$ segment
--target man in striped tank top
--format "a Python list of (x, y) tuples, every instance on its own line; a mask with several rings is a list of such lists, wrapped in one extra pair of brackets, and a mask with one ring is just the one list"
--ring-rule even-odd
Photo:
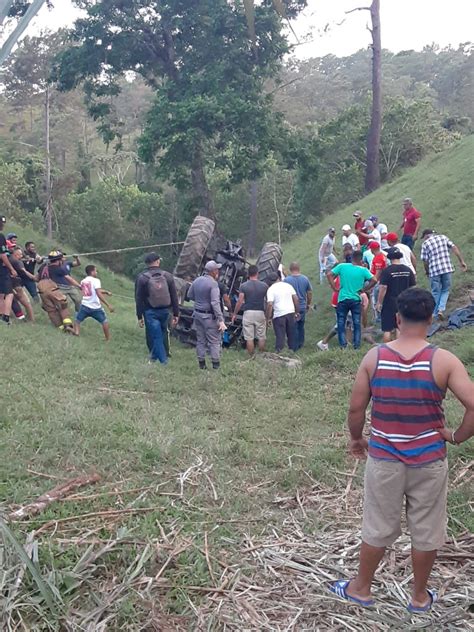
[[(397, 325), (401, 335), (397, 340), (370, 350), (362, 361), (354, 383), (348, 418), (351, 454), (357, 458), (365, 458), (368, 451), (364, 488), (364, 505), (359, 572), (351, 581), (340, 580), (330, 586), (330, 590), (341, 598), (366, 606), (374, 605), (370, 589), (374, 575), (387, 547), (391, 547), (401, 533), (401, 514), (405, 501), (407, 522), (412, 544), (413, 585), (408, 610), (412, 612), (426, 612), (437, 599), (435, 591), (428, 588), (428, 580), (439, 548), (444, 544), (446, 533), (446, 504), (448, 473), (446, 454), (446, 441), (455, 445), (465, 442), (474, 435), (474, 385), (462, 363), (451, 353), (428, 344), (426, 338), (435, 305), (430, 293), (415, 286), (404, 291), (398, 297)], [(464, 419), (455, 430), (446, 428), (442, 402), (448, 389), (465, 407)], [(371, 436), (368, 442), (363, 435), (366, 409), (372, 398)]]

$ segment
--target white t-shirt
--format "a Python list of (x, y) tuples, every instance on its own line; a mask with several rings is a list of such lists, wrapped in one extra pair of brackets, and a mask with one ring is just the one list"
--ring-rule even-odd
[(411, 249), (406, 244), (398, 243), (393, 247), (396, 247), (401, 252), (403, 256), (401, 260), (402, 263), (407, 266), (416, 274), (416, 272), (412, 263), (411, 258)]
[(342, 238), (342, 243), (343, 247), (346, 243), (350, 243), (354, 250), (358, 248), (359, 244), (359, 240), (357, 236), (353, 233), (352, 233), (348, 236), (343, 235)]
[(98, 309), (103, 308), (97, 294), (96, 290), (101, 288), (101, 283), (99, 279), (91, 276), (88, 276), (81, 281), (81, 288), (83, 293), (82, 304), (90, 309)]
[(383, 250), (388, 249), (389, 246), (387, 240), (382, 236), (387, 234), (388, 232), (387, 225), (386, 225), (382, 223), (378, 223), (377, 226), (377, 230), (380, 232), (381, 236), (381, 247)]
[(295, 313), (295, 307), (292, 297), (296, 295), (296, 291), (290, 284), (283, 282), (276, 282), (267, 290), (267, 302), (271, 302), (273, 305), (273, 318), (277, 318), (291, 313)]
[(333, 240), (328, 233), (323, 239), (319, 251), (319, 260), (323, 262), (333, 253), (334, 243), (334, 238)]
[(381, 244), (381, 235), (379, 230), (377, 229), (379, 228), (373, 228), (371, 233), (369, 235), (368, 233), (369, 242), (371, 241), (375, 241)]

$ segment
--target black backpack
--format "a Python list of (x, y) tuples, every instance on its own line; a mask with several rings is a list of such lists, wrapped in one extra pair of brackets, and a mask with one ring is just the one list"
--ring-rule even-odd
[(171, 300), (167, 278), (162, 272), (149, 270), (143, 273), (148, 279), (148, 301), (151, 307), (155, 308), (166, 307), (170, 306)]

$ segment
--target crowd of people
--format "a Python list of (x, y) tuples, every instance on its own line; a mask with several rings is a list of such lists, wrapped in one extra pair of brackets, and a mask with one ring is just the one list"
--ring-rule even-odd
[[(454, 268), (449, 254), (456, 254), (462, 270), (468, 269), (459, 249), (448, 237), (429, 228), (421, 229), (422, 215), (408, 198), (404, 200), (400, 234), (393, 232), (373, 213), (365, 220), (361, 211), (354, 212), (354, 225), (344, 224), (341, 230), (341, 256), (336, 245), (336, 230), (332, 226), (323, 238), (319, 250), (320, 283), (328, 282), (332, 290), (331, 304), (336, 314), (335, 324), (316, 347), (322, 351), (328, 350), (331, 338), (336, 337), (343, 350), (350, 342), (356, 350), (361, 344), (363, 330), (368, 327), (371, 310), (373, 323), (382, 330), (384, 343), (397, 336), (397, 296), (417, 283), (417, 258), (412, 250), (421, 234), (421, 257), (435, 303), (434, 318), (444, 319)], [(220, 264), (209, 260), (202, 273), (187, 290), (187, 299), (194, 302), (193, 320), (199, 368), (206, 369), (206, 355), (210, 355), (213, 369), (219, 369), (223, 335), (242, 316), (242, 332), (249, 355), (265, 349), (268, 327), (273, 325), (276, 353), (280, 352), (286, 347), (295, 352), (304, 346), (306, 316), (313, 308), (313, 289), (307, 276), (302, 273), (298, 262), (291, 262), (288, 275), (282, 267), (267, 278), (265, 283), (258, 278), (258, 268), (252, 264), (248, 269), (248, 279), (240, 285), (238, 296), (232, 299), (220, 280)], [(46, 258), (39, 255), (33, 242), (26, 242), (24, 247), (19, 246), (16, 233), (0, 233), (0, 317), (8, 325), (12, 318), (34, 321), (34, 304), (40, 301), (52, 324), (69, 333), (79, 335), (81, 323), (88, 318), (96, 320), (102, 327), (106, 341), (111, 337), (105, 308), (114, 311), (106, 298), (110, 293), (103, 289), (95, 266), (86, 266), (84, 278), (79, 283), (70, 272), (82, 265), (78, 256), (68, 260), (64, 252), (52, 250)], [(166, 364), (169, 358), (169, 326), (174, 327), (178, 322), (180, 300), (173, 275), (161, 269), (161, 258), (156, 252), (145, 255), (146, 269), (137, 277), (135, 290), (136, 312), (139, 325), (145, 328), (150, 361)], [(7, 219), (0, 217), (0, 231), (4, 228)]]
[(332, 304), (336, 311), (336, 326), (316, 345), (323, 351), (329, 348), (329, 340), (337, 334), (340, 347), (347, 348), (346, 329), (351, 329), (353, 348), (359, 348), (361, 341), (361, 328), (368, 323), (369, 297), (373, 311), (373, 320), (382, 329), (384, 342), (388, 342), (397, 335), (396, 317), (397, 309), (397, 297), (406, 289), (417, 284), (417, 259), (413, 251), (416, 242), (421, 234), (421, 257), (435, 303), (433, 318), (444, 320), (454, 266), (451, 261), (451, 251), (455, 254), (463, 271), (467, 271), (467, 266), (459, 249), (450, 239), (430, 228), (421, 229), (421, 213), (414, 207), (411, 198), (403, 200), (403, 208), (400, 240), (397, 232), (390, 232), (386, 224), (382, 223), (376, 215), (371, 215), (365, 220), (359, 210), (354, 213), (354, 227), (346, 223), (342, 228), (342, 252), (341, 263), (337, 259), (336, 232), (334, 227), (330, 228), (321, 243), (319, 251), (320, 282), (324, 283), (326, 278), (334, 292)]
[(7, 219), (0, 215), (0, 319), (9, 326), (13, 317), (21, 321), (35, 322), (34, 304), (40, 303), (53, 325), (67, 333), (79, 335), (81, 323), (87, 318), (92, 318), (101, 324), (106, 341), (110, 338), (108, 319), (104, 310), (105, 305), (112, 313), (113, 309), (106, 299), (111, 293), (101, 288), (97, 267), (92, 265), (85, 266), (85, 276), (80, 283), (71, 275), (71, 269), (81, 267), (81, 260), (76, 255), (70, 262), (64, 253), (58, 250), (50, 252), (47, 256), (40, 256), (33, 241), (26, 242), (24, 248), (18, 245), (18, 236), (14, 233), (2, 234)]
[[(448, 479), (446, 442), (457, 445), (474, 436), (474, 388), (465, 367), (455, 356), (426, 342), (433, 315), (443, 319), (452, 277), (451, 250), (458, 258), (463, 270), (468, 269), (458, 248), (449, 238), (430, 229), (421, 230), (421, 214), (405, 199), (401, 240), (373, 215), (366, 221), (359, 212), (354, 213), (354, 229), (347, 223), (342, 228), (342, 260), (338, 262), (334, 227), (324, 236), (319, 253), (321, 283), (327, 279), (333, 291), (331, 303), (336, 312), (336, 325), (317, 346), (327, 350), (330, 337), (337, 335), (340, 347), (347, 348), (349, 330), (354, 348), (361, 346), (361, 326), (367, 323), (370, 301), (387, 343), (371, 349), (362, 361), (354, 382), (348, 417), (351, 455), (367, 459), (364, 486), (364, 504), (359, 568), (354, 578), (336, 580), (328, 589), (339, 598), (367, 608), (375, 604), (371, 590), (374, 576), (387, 548), (392, 546), (401, 533), (401, 515), (405, 502), (412, 547), (413, 586), (407, 608), (412, 613), (426, 613), (437, 600), (437, 592), (427, 585), (437, 552), (446, 539), (446, 498)], [(203, 273), (187, 288), (187, 299), (194, 302), (193, 321), (197, 341), (196, 352), (200, 369), (206, 370), (206, 356), (210, 354), (212, 369), (219, 369), (223, 334), (240, 316), (248, 353), (264, 349), (269, 323), (273, 324), (277, 352), (286, 345), (295, 352), (305, 344), (305, 317), (313, 305), (313, 289), (297, 262), (290, 264), (288, 277), (282, 269), (270, 276), (269, 285), (258, 279), (258, 268), (252, 264), (234, 302), (219, 281), (221, 264), (208, 260)], [(89, 317), (100, 323), (107, 341), (110, 333), (104, 306), (113, 312), (94, 265), (85, 266), (85, 278), (79, 283), (71, 274), (72, 268), (82, 265), (78, 257), (69, 262), (63, 252), (54, 251), (42, 258), (31, 241), (21, 248), (14, 233), (2, 234), (6, 219), (0, 216), (0, 316), (7, 325), (12, 317), (34, 319), (33, 303), (41, 302), (53, 325), (78, 336), (81, 323)], [(144, 328), (151, 361), (167, 364), (170, 358), (168, 327), (177, 325), (180, 312), (179, 294), (173, 275), (161, 269), (161, 257), (154, 252), (145, 256), (146, 269), (136, 278), (135, 295), (137, 322)], [(464, 418), (455, 430), (447, 428), (442, 403), (449, 389), (465, 408)], [(421, 256), (432, 292), (416, 287), (417, 261), (412, 249), (421, 233)], [(368, 402), (372, 401), (370, 440), (363, 434)], [(225, 319), (224, 309), (229, 310), (230, 318)], [(71, 319), (70, 302), (76, 315)]]

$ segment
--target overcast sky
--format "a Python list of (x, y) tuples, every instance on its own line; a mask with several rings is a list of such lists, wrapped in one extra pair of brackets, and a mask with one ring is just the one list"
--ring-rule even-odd
[[(460, 42), (474, 41), (474, 0), (381, 0), (382, 43), (384, 48), (397, 52), (401, 50), (413, 49), (420, 50), (424, 45), (435, 42), (442, 46), (450, 45), (457, 46)], [(302, 58), (332, 54), (343, 56), (367, 46), (370, 40), (370, 34), (365, 27), (370, 16), (368, 12), (362, 11), (344, 15), (346, 11), (358, 6), (370, 5), (370, 0), (309, 0), (308, 7), (293, 26), (301, 43), (295, 49), (295, 54)], [(30, 31), (47, 27), (52, 29), (71, 24), (78, 13), (72, 6), (71, 0), (53, 0), (55, 7), (52, 11), (43, 8), (35, 21), (35, 26)], [(344, 19), (344, 23), (337, 25)], [(323, 32), (327, 24), (327, 31)]]

